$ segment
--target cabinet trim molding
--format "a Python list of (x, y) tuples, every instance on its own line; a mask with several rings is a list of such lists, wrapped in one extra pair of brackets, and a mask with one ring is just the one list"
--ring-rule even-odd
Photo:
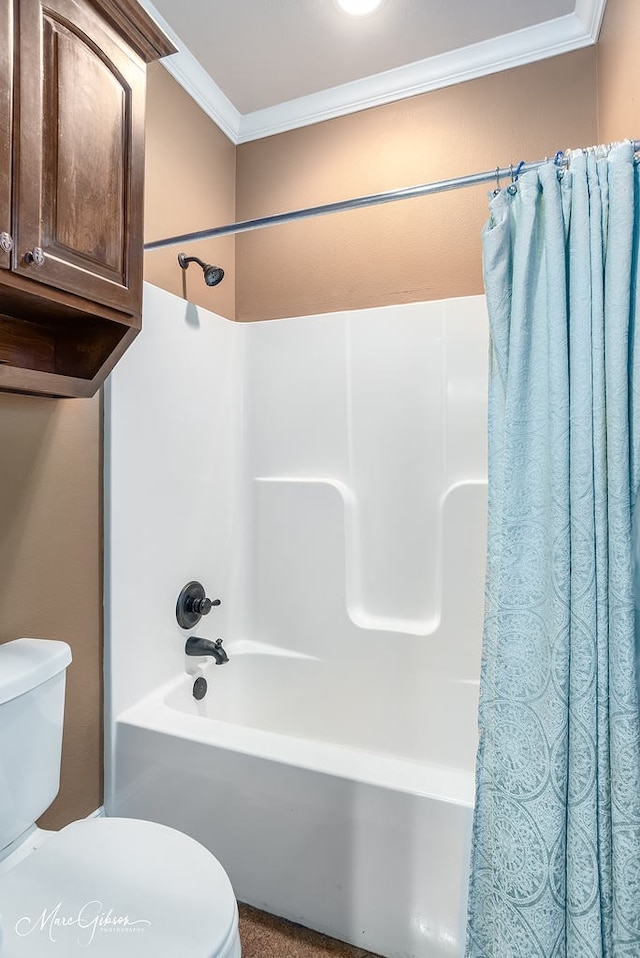
[(147, 63), (178, 52), (176, 47), (146, 11), (134, 0), (92, 0), (93, 5), (127, 41)]

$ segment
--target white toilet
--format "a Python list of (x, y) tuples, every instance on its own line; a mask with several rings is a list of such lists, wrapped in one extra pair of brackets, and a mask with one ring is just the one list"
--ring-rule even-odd
[(54, 800), (59, 788), (66, 669), (71, 660), (71, 650), (65, 642), (22, 638), (0, 646), (0, 911), (1, 929), (0, 958), (35, 958), (80, 955), (104, 958), (241, 958), (237, 905), (229, 879), (217, 859), (201, 845), (179, 831), (154, 823), (132, 819), (98, 818), (77, 821), (52, 834), (36, 830), (34, 822)]

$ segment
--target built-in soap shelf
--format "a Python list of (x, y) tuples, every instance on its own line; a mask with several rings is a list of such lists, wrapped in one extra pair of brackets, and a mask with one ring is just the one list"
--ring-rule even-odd
[[(372, 601), (364, 586), (358, 538), (358, 500), (343, 480), (326, 477), (262, 476), (253, 478), (257, 488), (253, 504), (257, 543), (262, 543), (269, 561), (256, 560), (263, 589), (278, 594), (280, 581), (288, 581), (288, 589), (306, 595), (310, 603), (341, 603), (351, 623), (359, 629), (417, 636), (434, 636), (449, 619), (456, 619), (461, 594), (482, 609), (486, 531), (486, 480), (466, 480), (452, 484), (439, 501), (437, 525), (422, 544), (422, 548), (437, 551), (437, 582), (433, 590), (439, 600), (421, 617), (407, 617), (397, 613), (406, 587), (404, 577), (413, 574), (411, 557), (395, 570), (390, 562), (386, 596), (390, 611), (387, 615), (371, 609), (377, 603), (380, 610), (381, 598), (378, 593)], [(393, 546), (395, 553), (409, 547), (396, 542)], [(414, 583), (416, 594), (420, 588), (420, 581)]]

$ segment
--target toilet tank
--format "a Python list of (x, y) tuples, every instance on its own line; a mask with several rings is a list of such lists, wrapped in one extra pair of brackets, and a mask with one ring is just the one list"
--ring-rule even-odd
[(0, 851), (26, 831), (51, 804), (59, 789), (65, 689), (65, 671), (71, 660), (71, 650), (65, 642), (51, 640), (20, 638), (0, 645)]

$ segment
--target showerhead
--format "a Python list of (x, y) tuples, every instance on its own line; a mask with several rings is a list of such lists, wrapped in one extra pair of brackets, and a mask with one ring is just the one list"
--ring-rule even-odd
[(205, 283), (209, 286), (216, 286), (221, 282), (224, 276), (224, 270), (220, 267), (209, 265), (204, 266), (204, 277)]
[(185, 253), (179, 253), (177, 258), (179, 264), (182, 269), (186, 270), (191, 262), (196, 262), (202, 268), (206, 285), (212, 287), (218, 285), (222, 280), (224, 276), (224, 270), (220, 267), (204, 263), (202, 260), (195, 256), (188, 257)]

